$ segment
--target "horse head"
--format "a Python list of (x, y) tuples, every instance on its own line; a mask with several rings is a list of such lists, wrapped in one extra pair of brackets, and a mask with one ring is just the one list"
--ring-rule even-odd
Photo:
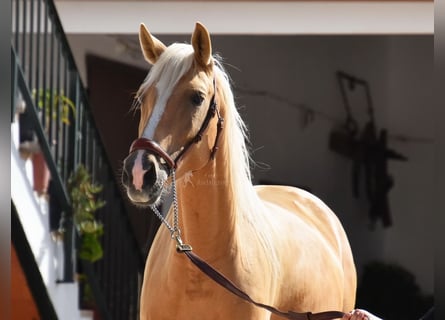
[(154, 204), (160, 200), (166, 183), (172, 170), (176, 170), (178, 179), (184, 174), (207, 164), (210, 157), (214, 155), (220, 128), (216, 121), (212, 121), (215, 115), (221, 120), (215, 100), (216, 91), (213, 58), (209, 33), (202, 24), (197, 22), (191, 40), (191, 45), (175, 43), (167, 47), (149, 32), (145, 25), (141, 23), (139, 37), (142, 51), (146, 61), (152, 65), (150, 72), (138, 91), (137, 98), (140, 103), (140, 117), (138, 138), (132, 144), (129, 155), (123, 161), (122, 182), (131, 201), (142, 206)]

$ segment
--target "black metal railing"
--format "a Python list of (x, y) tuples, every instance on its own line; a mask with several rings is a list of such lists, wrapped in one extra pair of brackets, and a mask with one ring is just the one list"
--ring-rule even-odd
[[(56, 10), (52, 0), (15, 0), (12, 5), (13, 29), (11, 50), (12, 62), (12, 113), (15, 114), (17, 101), (23, 101), (26, 106), (25, 114), (30, 122), (51, 174), (51, 197), (58, 201), (61, 212), (61, 226), (64, 231), (64, 272), (62, 282), (75, 282), (74, 275), (80, 268), (87, 278), (92, 290), (101, 319), (138, 319), (138, 297), (144, 261), (133, 233), (131, 227), (114, 173), (110, 165), (92, 115), (87, 96)], [(94, 263), (89, 263), (76, 258), (75, 250), (77, 234), (73, 223), (70, 201), (66, 186), (70, 175), (80, 164), (84, 165), (92, 175), (93, 182), (101, 183), (104, 187), (101, 197), (107, 204), (97, 212), (98, 219), (104, 224), (104, 234), (101, 239), (104, 255), (102, 259)]]

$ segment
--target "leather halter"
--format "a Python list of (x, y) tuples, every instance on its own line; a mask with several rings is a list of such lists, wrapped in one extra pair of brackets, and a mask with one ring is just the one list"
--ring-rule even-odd
[(159, 144), (152, 140), (142, 137), (134, 140), (130, 147), (130, 154), (137, 150), (147, 150), (157, 155), (165, 160), (170, 169), (175, 169), (180, 161), (193, 144), (197, 144), (202, 139), (203, 135), (207, 129), (212, 118), (216, 115), (218, 119), (217, 127), (217, 131), (213, 147), (210, 155), (210, 159), (213, 160), (219, 147), (218, 144), (221, 132), (223, 128), (224, 118), (220, 114), (215, 98), (216, 94), (216, 82), (214, 77), (213, 82), (214, 92), (209, 104), (209, 107), (205, 118), (199, 130), (193, 139), (190, 140), (181, 150), (174, 160)]

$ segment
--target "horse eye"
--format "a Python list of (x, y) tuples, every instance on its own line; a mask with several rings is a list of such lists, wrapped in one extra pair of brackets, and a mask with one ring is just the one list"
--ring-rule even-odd
[(202, 103), (205, 97), (204, 96), (201, 92), (195, 92), (192, 94), (191, 101), (194, 106), (200, 106)]

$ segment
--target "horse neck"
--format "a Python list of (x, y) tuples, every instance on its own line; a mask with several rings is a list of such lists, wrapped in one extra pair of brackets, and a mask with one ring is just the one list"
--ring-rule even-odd
[(187, 181), (178, 185), (179, 217), (182, 233), (182, 237), (185, 243), (192, 245), (194, 251), (206, 259), (213, 260), (217, 260), (221, 257), (227, 256), (233, 250), (235, 243), (235, 238), (236, 214), (233, 208), (233, 197), (230, 191), (230, 178), (226, 163), (224, 163), (224, 151), (221, 147), (218, 151), (215, 159), (210, 161), (205, 167), (195, 172)]

